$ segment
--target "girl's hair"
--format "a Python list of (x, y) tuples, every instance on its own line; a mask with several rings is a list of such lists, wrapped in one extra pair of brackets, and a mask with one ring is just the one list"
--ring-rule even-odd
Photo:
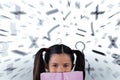
[[(74, 66), (74, 71), (83, 71), (83, 79), (85, 79), (85, 58), (83, 53), (82, 53), (78, 50), (73, 50), (67, 46), (62, 44), (57, 44), (55, 45), (54, 45), (48, 48), (41, 48), (35, 55), (34, 65), (33, 74), (33, 80), (40, 80), (40, 74), (44, 72), (46, 72), (46, 67), (45, 69), (46, 66), (44, 65), (48, 64), (52, 54), (60, 54), (64, 53), (70, 56), (72, 64), (74, 65), (74, 52), (76, 56), (75, 68)], [(44, 58), (43, 57), (43, 52), (46, 52)]]

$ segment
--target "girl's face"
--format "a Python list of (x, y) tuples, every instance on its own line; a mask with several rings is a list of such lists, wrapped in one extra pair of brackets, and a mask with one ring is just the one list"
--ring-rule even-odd
[(70, 72), (72, 68), (72, 63), (69, 55), (68, 55), (64, 53), (60, 54), (52, 54), (48, 65), (48, 71), (51, 72), (55, 72), (53, 73), (58, 72)]

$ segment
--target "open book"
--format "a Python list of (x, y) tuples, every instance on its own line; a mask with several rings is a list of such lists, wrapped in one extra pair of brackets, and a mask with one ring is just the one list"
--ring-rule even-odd
[(83, 72), (81, 71), (73, 71), (75, 72), (71, 72), (57, 73), (41, 73), (40, 78), (42, 80), (83, 80)]

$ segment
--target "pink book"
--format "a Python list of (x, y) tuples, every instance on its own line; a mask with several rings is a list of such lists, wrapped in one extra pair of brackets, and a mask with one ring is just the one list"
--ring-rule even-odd
[(83, 80), (83, 72), (81, 71), (73, 71), (75, 72), (71, 72), (57, 73), (41, 73), (40, 78), (42, 80)]

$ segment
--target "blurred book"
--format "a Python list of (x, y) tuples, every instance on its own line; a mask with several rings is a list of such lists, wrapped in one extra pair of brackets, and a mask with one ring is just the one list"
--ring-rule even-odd
[(83, 72), (81, 71), (73, 71), (75, 72), (71, 72), (57, 73), (41, 73), (40, 78), (42, 80), (83, 80)]

